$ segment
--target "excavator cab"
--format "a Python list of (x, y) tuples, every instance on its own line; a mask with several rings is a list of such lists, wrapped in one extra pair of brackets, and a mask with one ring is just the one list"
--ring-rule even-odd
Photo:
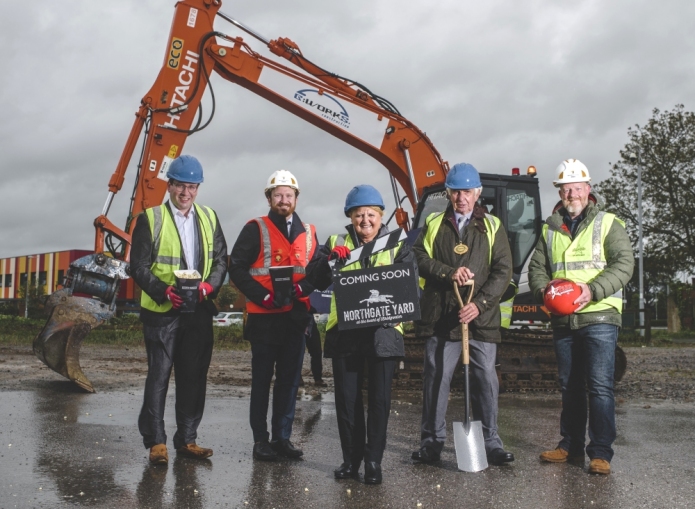
[[(488, 213), (497, 217), (501, 220), (506, 230), (511, 248), (514, 266), (513, 271), (514, 282), (519, 286), (519, 293), (515, 301), (530, 294), (528, 286), (528, 261), (541, 233), (542, 221), (539, 186), (534, 174), (526, 176), (480, 173), (483, 189), (478, 203), (486, 208)], [(420, 202), (409, 237), (414, 240), (430, 214), (444, 211), (449, 202), (444, 185), (440, 184), (426, 189)], [(533, 316), (523, 314), (512, 318), (521, 321), (534, 320)], [(542, 315), (534, 318), (540, 320), (548, 316), (539, 311)]]

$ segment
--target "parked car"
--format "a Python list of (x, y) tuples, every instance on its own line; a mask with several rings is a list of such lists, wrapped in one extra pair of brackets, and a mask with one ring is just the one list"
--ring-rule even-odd
[(219, 326), (228, 326), (233, 324), (238, 325), (243, 324), (243, 312), (221, 312), (214, 317), (213, 324)]

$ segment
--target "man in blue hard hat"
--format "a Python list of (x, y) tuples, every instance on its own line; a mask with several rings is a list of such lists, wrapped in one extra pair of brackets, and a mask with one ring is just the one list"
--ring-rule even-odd
[[(444, 213), (431, 213), (414, 245), (420, 276), (425, 281), (420, 303), (421, 319), (416, 325), (418, 335), (427, 337), (425, 349), (423, 391), (423, 406), (420, 449), (412, 454), (412, 459), (426, 464), (438, 461), (446, 439), (446, 424), (445, 419), (451, 380), (462, 351), (462, 323), (469, 324), (470, 338), (469, 342), (472, 410), (476, 420), (481, 420), (488, 462), (494, 465), (503, 465), (514, 460), (513, 454), (505, 451), (497, 430), (498, 398), (498, 381), (495, 369), (496, 348), (501, 339), (500, 330), (500, 299), (507, 289), (512, 277), (512, 255), (505, 230), (499, 219), (487, 213), (486, 209), (477, 203), (482, 191), (482, 185), (478, 171), (471, 164), (459, 163), (450, 170), (446, 178), (446, 191), (450, 202)], [(474, 291), (471, 302), (460, 309), (453, 287), (454, 282), (461, 286), (470, 279), (475, 280)]]
[[(145, 447), (150, 449), (149, 461), (154, 464), (168, 464), (164, 418), (165, 402), (172, 366), (175, 370), (176, 390), (176, 420), (177, 428), (173, 441), (177, 454), (198, 459), (206, 459), (214, 453), (211, 449), (199, 447), (196, 443), (197, 429), (202, 417), (205, 401), (207, 374), (211, 359), (213, 344), (212, 317), (218, 313), (213, 300), (224, 281), (227, 267), (226, 242), (216, 214), (213, 209), (195, 203), (199, 186), (203, 181), (203, 168), (195, 157), (183, 155), (171, 162), (167, 172), (169, 201), (159, 206), (147, 209), (138, 218), (133, 234), (131, 257), (131, 276), (142, 290), (140, 318), (142, 322), (148, 361), (148, 373), (145, 385), (144, 399), (138, 422)], [(184, 301), (177, 291), (174, 272), (181, 269), (197, 270), (202, 277), (194, 311), (189, 313), (179, 311)]]

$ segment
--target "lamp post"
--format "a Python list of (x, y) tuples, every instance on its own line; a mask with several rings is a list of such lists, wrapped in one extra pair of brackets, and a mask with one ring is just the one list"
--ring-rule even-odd
[(638, 155), (633, 152), (628, 155), (630, 162), (637, 165), (638, 201), (638, 240), (639, 262), (638, 268), (639, 286), (639, 292), (640, 326), (642, 327), (640, 330), (640, 335), (644, 336), (645, 332), (644, 327), (644, 294), (643, 271), (643, 241), (642, 218), (642, 189), (641, 166), (641, 162)]
[(27, 276), (25, 292), (25, 318), (28, 318), (29, 295), (30, 273), (30, 261), (33, 255), (26, 255), (26, 276)]

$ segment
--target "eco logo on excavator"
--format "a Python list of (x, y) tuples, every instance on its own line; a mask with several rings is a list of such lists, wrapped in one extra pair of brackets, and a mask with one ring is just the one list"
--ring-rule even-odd
[(319, 116), (332, 122), (345, 129), (350, 129), (350, 120), (349, 115), (341, 103), (333, 97), (325, 93), (321, 93), (316, 89), (303, 89), (295, 92), (294, 99), (305, 105), (304, 106), (317, 111)]

